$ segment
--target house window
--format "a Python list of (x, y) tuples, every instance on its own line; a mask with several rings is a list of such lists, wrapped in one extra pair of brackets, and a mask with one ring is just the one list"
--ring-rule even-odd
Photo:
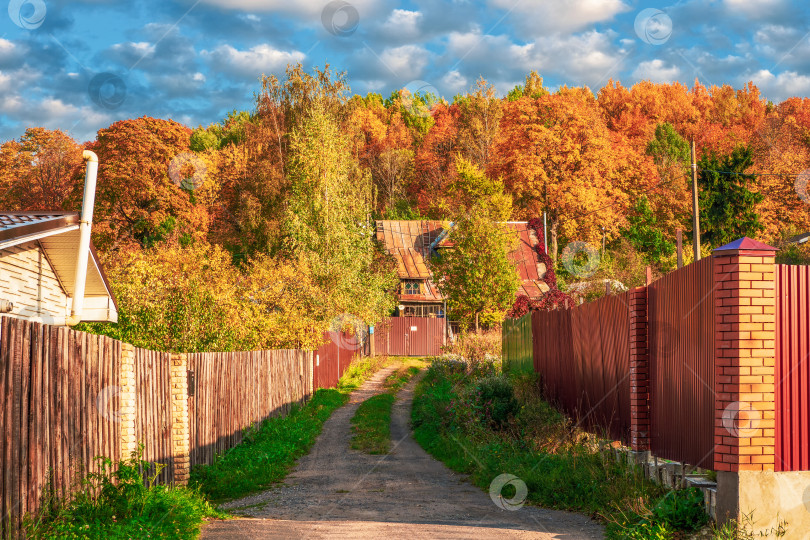
[(404, 280), (402, 283), (402, 294), (409, 295), (418, 295), (422, 293), (421, 288), (421, 282), (417, 280)]

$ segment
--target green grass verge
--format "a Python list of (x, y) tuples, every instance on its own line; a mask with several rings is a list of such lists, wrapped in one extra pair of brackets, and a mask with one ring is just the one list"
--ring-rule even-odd
[(137, 454), (128, 459), (114, 464), (110, 459), (97, 458), (101, 468), (101, 472), (91, 474), (81, 479), (75, 493), (67, 500), (59, 500), (54, 497), (46, 497), (38, 514), (26, 516), (24, 523), (27, 537), (34, 539), (58, 538), (73, 539), (196, 538), (199, 534), (205, 517), (224, 517), (213, 508), (197, 490), (181, 487), (154, 485), (154, 477), (145, 486), (141, 472), (142, 467), (149, 468), (149, 463), (140, 460)]
[(351, 421), (353, 434), (351, 441), (351, 448), (369, 454), (387, 454), (390, 450), (391, 445), (390, 438), (390, 423), (392, 407), (396, 397), (390, 393), (382, 393), (365, 400), (358, 408)]
[[(494, 366), (471, 370), (459, 365), (446, 365), (436, 362), (416, 388), (412, 416), (415, 438), (426, 451), (456, 471), (469, 474), (473, 483), (487, 490), (494, 478), (503, 473), (513, 474), (524, 482), (528, 489), (527, 502), (546, 507), (580, 512), (606, 522), (608, 538), (674, 538), (679, 526), (684, 530), (697, 529), (704, 525), (707, 517), (699, 505), (703, 498), (687, 490), (673, 494), (646, 479), (639, 468), (616, 460), (615, 455), (595, 438), (577, 430), (565, 417), (541, 399), (537, 379), (523, 375), (510, 380), (498, 374)], [(512, 494), (505, 491), (501, 494), (508, 499)], [(506, 421), (500, 417), (509, 410)]]
[(420, 371), (419, 367), (405, 363), (387, 377), (383, 384), (385, 391), (366, 400), (360, 405), (351, 420), (352, 430), (351, 448), (372, 455), (386, 454), (391, 450), (390, 428), (391, 413), (396, 393), (415, 375)]
[(198, 489), (212, 501), (217, 502), (240, 497), (263, 490), (284, 479), (299, 458), (308, 453), (322, 429), (323, 424), (335, 410), (347, 402), (349, 394), (358, 387), (375, 371), (382, 365), (383, 360), (379, 358), (367, 358), (351, 364), (340, 381), (337, 389), (319, 389), (308, 403), (302, 407), (296, 407), (286, 416), (273, 417), (246, 431), (242, 443), (216, 458), (213, 464), (194, 467), (191, 472), (190, 486)]

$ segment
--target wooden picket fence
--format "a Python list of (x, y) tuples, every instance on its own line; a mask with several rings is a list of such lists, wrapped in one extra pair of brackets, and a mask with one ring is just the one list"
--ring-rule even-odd
[[(142, 459), (165, 465), (157, 478), (161, 483), (186, 482), (191, 466), (209, 462), (241, 441), (244, 429), (274, 415), (287, 413), (294, 404), (303, 404), (317, 388), (313, 351), (283, 350), (219, 353), (172, 354), (140, 349), (110, 338), (3, 316), (0, 325), (0, 538), (22, 538), (21, 518), (37, 510), (44, 494), (67, 497), (81, 476), (99, 470), (95, 458), (102, 455), (115, 461), (127, 457), (142, 444)], [(352, 359), (337, 347), (324, 349), (319, 356), (320, 369), (340, 374)]]

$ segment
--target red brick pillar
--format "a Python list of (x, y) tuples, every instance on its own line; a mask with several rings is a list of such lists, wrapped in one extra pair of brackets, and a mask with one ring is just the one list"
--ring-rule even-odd
[(747, 238), (743, 238), (714, 250), (715, 320), (715, 445), (714, 469), (718, 472), (718, 519), (736, 518), (747, 509), (746, 497), (751, 495), (750, 485), (758, 485), (758, 476), (774, 469), (775, 428), (774, 385), (775, 353), (775, 248)]
[(645, 451), (650, 449), (650, 436), (649, 368), (647, 307), (647, 287), (639, 287), (630, 291), (630, 341), (631, 415), (631, 446), (634, 451)]

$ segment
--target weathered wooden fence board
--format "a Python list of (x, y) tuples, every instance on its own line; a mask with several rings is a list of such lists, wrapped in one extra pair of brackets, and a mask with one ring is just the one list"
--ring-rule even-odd
[(188, 355), (188, 369), (194, 373), (195, 382), (194, 395), (189, 397), (189, 406), (191, 449), (190, 460), (192, 465), (211, 463), (215, 455), (223, 453), (241, 442), (244, 429), (273, 416), (288, 412), (293, 403), (302, 403), (312, 395), (313, 352), (294, 350), (274, 350), (230, 353), (193, 353)]
[(0, 473), (0, 537), (15, 537), (20, 534), (19, 523), (24, 514), (37, 509), (44, 490), (49, 489), (59, 496), (65, 496), (78, 474), (99, 471), (94, 457), (102, 455), (118, 460), (119, 427), (110, 411), (115, 411), (119, 372), (116, 368), (121, 344), (107, 337), (92, 335), (6, 317), (0, 319), (0, 414), (0, 457), (3, 461)]
[[(79, 475), (98, 471), (97, 456), (121, 460), (121, 435), (122, 343), (111, 338), (0, 316), (0, 513), (0, 537), (19, 537), (21, 517), (37, 509), (46, 485), (59, 497), (66, 496)], [(313, 394), (313, 351), (278, 350), (229, 353), (197, 353), (188, 355), (188, 369), (195, 373), (194, 396), (188, 397), (191, 464), (210, 463), (216, 453), (223, 453), (241, 441), (243, 430), (270, 417), (289, 412), (293, 404), (305, 402)], [(171, 354), (134, 348), (134, 373), (126, 374), (134, 388), (134, 413), (129, 418), (137, 440), (143, 444), (142, 459), (166, 465), (156, 479), (164, 484), (175, 480), (175, 450), (172, 440), (173, 426), (172, 401), (186, 390), (174, 388), (171, 377)], [(348, 365), (351, 356), (337, 354), (327, 359), (337, 374)]]

